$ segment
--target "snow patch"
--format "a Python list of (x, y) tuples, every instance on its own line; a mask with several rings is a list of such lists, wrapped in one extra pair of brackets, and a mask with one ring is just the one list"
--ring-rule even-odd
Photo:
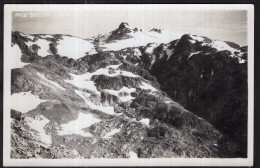
[[(97, 70), (94, 72), (90, 73), (88, 72), (85, 74), (80, 75), (70, 74), (73, 78), (73, 80), (65, 80), (65, 81), (74, 85), (80, 88), (84, 88), (95, 92), (98, 93), (97, 89), (93, 81), (91, 81), (91, 77), (95, 75), (103, 75), (111, 77), (114, 77), (120, 75), (129, 77), (133, 77), (136, 78), (141, 76), (137, 75), (136, 75), (130, 72), (126, 71), (117, 70), (117, 68), (121, 65), (110, 65), (105, 68), (101, 68)], [(116, 69), (114, 73), (109, 73), (109, 68), (111, 68)]]
[(30, 64), (28, 63), (23, 63), (21, 60), (21, 58), (22, 54), (20, 49), (18, 45), (15, 44), (10, 51), (11, 52), (9, 56), (10, 58), (8, 59), (12, 61), (12, 63), (10, 63), (8, 67), (11, 69), (19, 68), (23, 68), (24, 66)]
[(139, 121), (136, 120), (136, 118), (130, 118), (130, 121), (139, 122), (147, 126), (149, 126), (150, 120), (149, 118), (143, 118)]
[(241, 57), (243, 53), (239, 53), (238, 56), (235, 57), (237, 57), (240, 64), (246, 63), (246, 60), (242, 59)]
[(120, 132), (121, 129), (114, 129), (112, 130), (106, 134), (103, 138), (112, 138), (113, 135), (119, 132)]
[[(41, 83), (50, 87), (54, 89), (58, 88), (62, 90), (67, 90), (64, 88), (59, 84), (55, 82), (51, 81), (48, 79), (43, 75), (38, 72), (37, 73), (38, 77), (39, 76), (46, 81), (47, 81), (47, 83), (42, 81), (40, 81)], [(51, 86), (53, 85), (56, 87)]]
[(231, 52), (233, 54), (235, 53), (233, 52), (238, 52), (240, 51), (236, 49), (229, 46), (226, 42), (215, 40), (211, 43), (203, 43), (202, 46), (212, 46), (210, 47), (217, 49), (215, 50), (222, 51), (227, 50)]
[(204, 41), (204, 38), (199, 36), (190, 35), (190, 37), (197, 41), (201, 42)]
[(174, 52), (173, 53), (173, 49), (167, 49), (165, 50), (166, 52), (167, 57), (168, 56), (166, 60), (170, 60), (169, 59)]
[(131, 159), (139, 159), (136, 153), (131, 151), (132, 152), (129, 152), (130, 157), (128, 158)]
[(189, 40), (190, 42), (194, 44), (195, 43), (197, 42), (194, 40)]
[(30, 127), (31, 128), (37, 131), (36, 135), (38, 135), (41, 141), (47, 144), (51, 144), (52, 142), (51, 136), (46, 134), (44, 128), (47, 123), (49, 123), (50, 120), (49, 120), (43, 116), (42, 115), (33, 119), (32, 117), (31, 121), (27, 123)]
[(71, 80), (65, 80), (65, 82), (67, 82), (79, 88), (86, 89), (94, 92), (100, 94), (100, 93), (97, 89), (93, 81), (90, 81), (89, 76), (89, 74), (84, 74), (80, 75), (72, 74), (70, 72), (70, 75), (74, 78)]
[(142, 54), (140, 50), (135, 48), (134, 50), (133, 48), (134, 52), (134, 56), (137, 56), (139, 59)]
[(200, 51), (196, 51), (198, 52), (191, 53), (188, 58), (192, 57), (194, 55), (200, 53)]
[[(219, 51), (227, 50), (233, 53), (236, 51), (238, 51), (238, 50), (230, 46), (225, 42), (217, 40), (213, 40), (213, 42), (211, 43), (203, 43), (202, 46), (211, 46), (213, 48), (217, 49)], [(203, 37), (192, 35), (189, 36), (193, 39), (189, 41), (193, 43), (195, 43), (197, 41), (202, 42), (206, 39)]]
[(240, 64), (245, 63), (247, 62), (243, 59), (239, 58), (239, 62)]
[(119, 65), (110, 65), (106, 67), (107, 69), (111, 68), (116, 69), (118, 69), (121, 64), (117, 64)]
[(125, 59), (126, 59), (128, 55), (121, 55), (125, 61)]
[(88, 100), (84, 94), (84, 92), (77, 90), (75, 90), (75, 93), (79, 95), (91, 109), (98, 110), (104, 113), (111, 115), (121, 115), (114, 112), (114, 107), (112, 106), (105, 107), (101, 105), (97, 105), (93, 103), (89, 100)]
[(177, 45), (180, 40), (177, 40), (175, 44), (176, 47)]
[(144, 82), (143, 81), (139, 87), (142, 89), (146, 90), (151, 89), (153, 91), (157, 91), (157, 89), (150, 85)]
[(22, 92), (18, 93), (15, 93), (11, 95), (11, 109), (24, 113), (25, 113), (34, 109), (40, 104), (43, 102), (46, 102), (46, 100), (43, 100), (39, 99), (39, 96), (31, 94), (30, 92)]
[(154, 43), (149, 45), (148, 45), (146, 49), (144, 51), (145, 53), (152, 54), (154, 50), (157, 46), (158, 45)]
[(231, 47), (226, 43), (222, 41), (213, 41), (213, 43), (212, 47), (216, 48), (218, 51), (227, 50), (231, 51), (233, 54), (235, 51), (239, 51), (238, 50)]
[(145, 118), (144, 118), (139, 121), (137, 122), (140, 122), (144, 124), (145, 125), (149, 126), (150, 120), (151, 119)]
[(42, 81), (39, 81), (40, 83), (49, 87), (50, 87), (55, 90), (56, 88), (50, 85), (49, 84)]
[(78, 59), (85, 56), (87, 51), (89, 54), (93, 54), (97, 53), (95, 49), (94, 44), (86, 40), (81, 39), (81, 38), (65, 36), (62, 36), (63, 40), (59, 40), (58, 43), (58, 47), (57, 45), (58, 53), (62, 56), (66, 56), (70, 58), (77, 59)]
[[(120, 71), (119, 74), (123, 76), (136, 78), (141, 76), (137, 75), (136, 75), (131, 72), (127, 71)], [(116, 72), (115, 74), (117, 74)]]
[(26, 43), (30, 49), (34, 43), (35, 44), (40, 47), (38, 51), (38, 55), (43, 56), (41, 57), (46, 57), (48, 55), (52, 55), (52, 54), (49, 49), (49, 46), (50, 42), (44, 39), (39, 39), (35, 42), (30, 41)]
[(41, 38), (46, 38), (44, 39), (49, 38), (53, 38), (53, 35), (40, 35)]
[(22, 36), (31, 40), (33, 40), (35, 37), (31, 35), (27, 35), (23, 33), (20, 32), (19, 34)]
[(69, 122), (69, 123), (61, 125), (62, 130), (58, 131), (58, 135), (68, 135), (77, 134), (86, 137), (93, 137), (93, 135), (91, 133), (83, 131), (83, 129), (88, 127), (94, 124), (95, 123), (100, 122), (101, 120), (96, 118), (91, 114), (85, 114), (80, 112), (77, 119)]

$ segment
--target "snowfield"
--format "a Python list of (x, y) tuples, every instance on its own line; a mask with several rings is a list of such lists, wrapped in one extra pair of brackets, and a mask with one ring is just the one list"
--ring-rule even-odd
[(149, 43), (156, 43), (158, 44), (165, 43), (165, 44), (177, 39), (182, 38), (180, 37), (184, 34), (178, 33), (174, 33), (166, 30), (162, 30), (161, 33), (156, 32), (152, 31), (146, 32), (142, 32), (140, 31), (128, 33), (131, 37), (131, 38), (119, 40), (114, 42), (108, 43), (104, 43), (100, 46), (105, 48), (104, 51), (112, 51), (110, 50), (117, 51), (126, 48), (130, 47), (134, 47), (145, 46)]
[(79, 88), (86, 89), (90, 91), (92, 91), (96, 93), (100, 94), (100, 93), (97, 89), (93, 81), (90, 81), (89, 76), (89, 74), (84, 74), (80, 75), (72, 74), (70, 72), (70, 74), (73, 78), (73, 80), (65, 80), (65, 82), (69, 83)]
[(81, 38), (66, 36), (62, 36), (63, 40), (59, 40), (57, 45), (58, 53), (62, 56), (66, 56), (70, 58), (77, 59), (78, 59), (85, 56), (87, 54), (85, 53), (93, 54), (97, 53), (95, 49), (94, 44), (86, 40), (81, 39)]
[(46, 57), (48, 55), (52, 55), (51, 51), (49, 50), (49, 46), (50, 42), (44, 39), (39, 39), (35, 42), (29, 41), (26, 43), (30, 49), (34, 43), (35, 44), (40, 47), (38, 51), (38, 55), (44, 57)]
[(191, 35), (189, 36), (194, 40), (189, 40), (193, 43), (197, 42), (195, 41), (202, 42), (202, 46), (211, 46), (213, 48), (217, 49), (219, 51), (227, 50), (231, 52), (232, 53), (236, 52), (234, 51), (238, 52), (240, 51), (230, 46), (225, 42), (217, 40), (213, 40), (213, 42), (211, 43), (206, 43), (204, 42), (205, 38), (197, 36)]
[(39, 140), (47, 144), (51, 144), (52, 142), (51, 135), (47, 135), (44, 128), (47, 123), (49, 123), (50, 120), (49, 120), (43, 116), (41, 115), (42, 116), (38, 116), (34, 118), (31, 118), (31, 121), (27, 123), (32, 129), (37, 131), (36, 136), (37, 136), (41, 139)]
[(10, 53), (9, 57), (12, 57), (8, 60), (12, 61), (12, 63), (10, 63), (8, 68), (13, 69), (18, 68), (22, 68), (26, 65), (30, 64), (28, 63), (23, 63), (21, 60), (21, 58), (22, 54), (20, 49), (18, 45), (15, 44), (10, 51)]
[(46, 100), (39, 99), (39, 96), (34, 95), (29, 92), (21, 92), (19, 93), (15, 93), (11, 95), (11, 100), (10, 105), (11, 103), (11, 109), (24, 113), (26, 113), (34, 109), (40, 104), (43, 102), (44, 102), (48, 101)]
[(238, 53), (238, 50), (229, 46), (226, 42), (220, 41), (215, 40), (214, 42), (213, 40), (212, 47), (217, 49), (219, 51), (227, 50), (231, 52), (232, 53), (234, 53), (236, 50)]
[[(39, 81), (41, 82), (41, 83), (54, 89), (58, 88), (65, 91), (67, 89), (64, 88), (59, 84), (55, 82), (51, 81), (44, 76), (44, 75), (39, 73), (38, 71), (37, 74), (37, 75), (44, 80), (44, 81)], [(48, 83), (44, 82), (45, 81), (48, 81), (46, 82)]]
[[(90, 73), (88, 72), (84, 74), (80, 75), (72, 74), (70, 72), (70, 75), (74, 78), (71, 80), (65, 80), (65, 82), (67, 82), (79, 88), (86, 89), (94, 92), (98, 94), (100, 94), (100, 93), (97, 89), (94, 82), (92, 81), (91, 80), (92, 76), (97, 75), (106, 75), (104, 76), (114, 77), (120, 75), (129, 77), (133, 77), (136, 78), (141, 76), (137, 75), (136, 75), (130, 72), (126, 71), (117, 70), (117, 68), (121, 65), (110, 65), (105, 68), (101, 68), (97, 70), (94, 72)], [(109, 73), (109, 69), (111, 68), (116, 69), (114, 73)]]
[(91, 133), (83, 131), (82, 129), (86, 128), (94, 124), (95, 123), (99, 122), (102, 120), (95, 118), (92, 114), (88, 114), (82, 113), (80, 112), (77, 119), (66, 124), (62, 124), (61, 126), (61, 130), (59, 132), (58, 130), (58, 135), (71, 135), (75, 134), (80, 135), (86, 137), (93, 137), (93, 135)]

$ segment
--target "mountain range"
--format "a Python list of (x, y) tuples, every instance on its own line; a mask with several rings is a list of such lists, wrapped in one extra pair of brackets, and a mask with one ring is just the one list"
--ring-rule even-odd
[(12, 50), (8, 58), (13, 61), (11, 73), (11, 158), (169, 158), (174, 157), (203, 158), (224, 158), (247, 157), (247, 47), (231, 42), (211, 39), (207, 37), (172, 32), (167, 30), (155, 28), (147, 32), (137, 28), (130, 27), (128, 23), (123, 22), (114, 31), (89, 38), (82, 38), (60, 34), (26, 34), (16, 31), (12, 32)]

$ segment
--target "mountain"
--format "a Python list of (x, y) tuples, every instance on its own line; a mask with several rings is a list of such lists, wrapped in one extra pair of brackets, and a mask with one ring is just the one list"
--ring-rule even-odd
[(150, 43), (155, 43), (159, 44), (162, 43), (166, 43), (179, 38), (183, 35), (179, 33), (173, 33), (169, 31), (165, 30), (157, 29), (152, 29), (152, 30), (148, 32), (144, 32), (140, 29), (136, 28), (132, 28), (128, 25), (128, 23), (124, 23), (124, 22), (119, 25), (118, 29), (115, 30), (107, 34), (96, 37), (94, 40), (98, 42), (100, 47), (105, 51), (117, 51), (125, 48), (145, 46)]
[(231, 42), (224, 42), (194, 35), (175, 33), (160, 29), (153, 29), (148, 32), (144, 32), (140, 29), (131, 27), (126, 23), (121, 23), (117, 29), (109, 33), (90, 38), (84, 39), (68, 35), (55, 34), (51, 35), (39, 34), (30, 35), (19, 32), (12, 32), (12, 52), (11, 59), (17, 63), (12, 66), (11, 77), (11, 115), (12, 119), (11, 128), (11, 158), (134, 158), (175, 157), (246, 157), (247, 133), (247, 48)]

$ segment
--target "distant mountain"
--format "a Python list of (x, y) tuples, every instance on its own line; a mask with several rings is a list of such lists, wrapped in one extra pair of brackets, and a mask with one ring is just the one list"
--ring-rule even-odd
[(174, 33), (166, 30), (154, 29), (146, 33), (137, 28), (132, 28), (126, 23), (121, 23), (117, 29), (109, 33), (86, 39), (61, 34), (49, 35), (40, 34), (28, 35), (18, 32), (12, 32), (12, 45), (13, 49), (11, 57), (16, 63), (13, 67), (11, 76), (12, 108), (11, 112), (12, 122), (11, 145), (11, 158), (18, 158), (117, 158), (184, 157), (246, 157), (247, 131), (247, 48), (231, 42), (224, 42), (194, 35)]

